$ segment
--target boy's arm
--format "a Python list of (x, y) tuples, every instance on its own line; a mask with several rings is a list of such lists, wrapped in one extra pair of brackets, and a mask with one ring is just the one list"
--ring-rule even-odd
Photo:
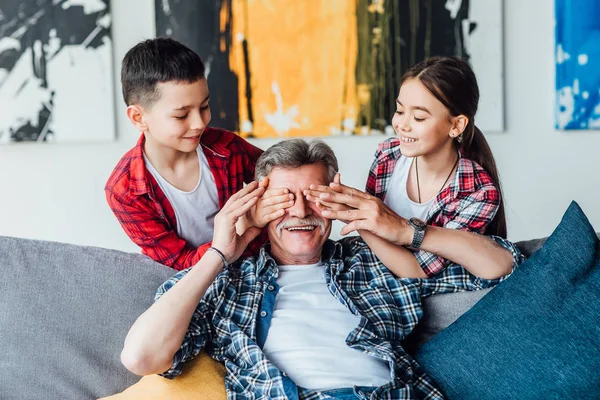
[(141, 248), (143, 253), (158, 262), (169, 267), (180, 270), (193, 266), (202, 258), (211, 243), (204, 244), (197, 248), (190, 247), (170, 226), (165, 216), (161, 217), (150, 202), (146, 205), (143, 197), (134, 203), (124, 200), (107, 189), (106, 194), (108, 203), (119, 222), (130, 239)]
[[(192, 358), (206, 341), (207, 337), (201, 333), (206, 330), (210, 316), (202, 315), (198, 318), (192, 318), (208, 288), (224, 266), (224, 261), (231, 263), (238, 259), (247, 245), (260, 231), (256, 228), (251, 228), (241, 236), (236, 233), (235, 226), (237, 220), (255, 204), (257, 199), (265, 190), (252, 183), (231, 197), (215, 218), (215, 227), (213, 241), (216, 251), (209, 252), (175, 284), (170, 286), (164, 294), (145, 312), (138, 318), (128, 333), (121, 356), (122, 363), (132, 372), (139, 375), (155, 374), (174, 369), (187, 359)], [(197, 340), (188, 340), (193, 331), (197, 331)], [(199, 327), (193, 326), (197, 320), (204, 320)], [(174, 358), (179, 352), (184, 353), (182, 357)], [(207, 312), (208, 308), (204, 307), (198, 312)]]
[[(244, 183), (248, 184), (254, 180), (256, 163), (258, 159), (263, 152), (263, 150), (251, 144), (244, 139), (236, 135), (236, 139), (239, 141), (244, 153), (243, 160), (243, 173)], [(258, 237), (249, 244), (247, 249), (245, 255), (257, 254), (260, 248), (268, 239), (268, 235), (266, 227), (264, 227)]]

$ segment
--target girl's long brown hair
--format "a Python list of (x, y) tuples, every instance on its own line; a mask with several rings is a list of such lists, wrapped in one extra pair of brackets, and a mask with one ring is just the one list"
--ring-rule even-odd
[(455, 140), (455, 144), (464, 156), (482, 166), (491, 177), (499, 192), (500, 202), (498, 210), (494, 218), (486, 229), (485, 234), (500, 236), (506, 239), (507, 231), (504, 203), (499, 175), (492, 152), (483, 134), (475, 125), (474, 118), (478, 107), (479, 95), (479, 90), (474, 72), (466, 61), (453, 57), (432, 57), (417, 64), (409, 69), (402, 77), (401, 84), (410, 79), (416, 78), (448, 109), (451, 116), (465, 115), (469, 121), (467, 126), (461, 135), (462, 141)]

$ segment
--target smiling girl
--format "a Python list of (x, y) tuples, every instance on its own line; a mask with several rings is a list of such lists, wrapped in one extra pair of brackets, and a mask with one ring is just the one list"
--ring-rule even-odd
[[(415, 65), (403, 76), (392, 123), (397, 136), (380, 143), (368, 177), (366, 193), (340, 184), (339, 179), (328, 187), (315, 186), (305, 193), (313, 201), (317, 201), (327, 218), (337, 218), (348, 224), (341, 230), (344, 235), (356, 230), (386, 266), (399, 277), (423, 278), (436, 276), (452, 263), (460, 265), (457, 274), (464, 272), (463, 267), (476, 277), (494, 280), (510, 273), (517, 257), (513, 245), (506, 241), (506, 222), (498, 172), (490, 149), (483, 135), (475, 125), (475, 118), (479, 97), (479, 91), (474, 72), (464, 60), (448, 57), (434, 57)], [(483, 235), (496, 236), (494, 241)]]

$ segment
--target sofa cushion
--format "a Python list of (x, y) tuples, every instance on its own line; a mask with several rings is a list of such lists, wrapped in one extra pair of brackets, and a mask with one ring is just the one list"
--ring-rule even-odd
[(173, 400), (225, 400), (227, 396), (225, 386), (225, 365), (209, 357), (206, 353), (202, 352), (199, 356), (186, 363), (181, 374), (173, 379), (169, 379), (156, 375), (145, 376), (141, 380), (124, 391), (113, 396), (105, 397), (99, 400), (162, 400), (166, 399)]
[(463, 314), (469, 310), (481, 299), (490, 292), (493, 288), (480, 290), (441, 294), (425, 297), (422, 302), (423, 310), (423, 316), (415, 328), (403, 342), (403, 347), (409, 354), (413, 354), (423, 345), (449, 326)]
[(600, 398), (600, 306), (600, 256), (598, 252), (598, 240), (589, 222), (577, 204), (573, 203), (566, 212), (560, 224), (540, 249), (505, 281), (480, 300), (473, 308), (419, 350), (416, 357), (450, 399), (501, 399), (510, 398), (527, 399), (550, 398)]
[(140, 379), (123, 368), (119, 358), (126, 333), (135, 320), (152, 302), (157, 287), (175, 272), (139, 254), (129, 254), (112, 250), (40, 241), (0, 237), (0, 279), (2, 286), (0, 303), (0, 399), (90, 399), (109, 395), (124, 389)]

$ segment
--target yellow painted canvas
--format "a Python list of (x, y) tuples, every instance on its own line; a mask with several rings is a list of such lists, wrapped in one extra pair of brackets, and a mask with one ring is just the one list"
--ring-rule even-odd
[[(497, 70), (490, 67), (502, 64), (501, 59), (488, 56), (490, 49), (501, 48), (501, 43), (480, 49), (475, 47), (478, 37), (491, 37), (490, 32), (498, 33), (496, 6), (488, 10), (471, 6), (471, 1), (453, 2), (438, 0), (218, 0), (206, 2), (155, 0), (157, 35), (172, 37), (183, 42), (199, 53), (206, 64), (211, 95), (212, 125), (235, 131), (244, 137), (267, 138), (393, 134), (391, 123), (402, 73), (417, 62), (434, 55), (454, 55), (470, 60), (485, 60), (486, 64), (477, 74)], [(492, 110), (500, 109), (502, 88), (485, 98), (493, 100)], [(501, 73), (496, 77), (479, 79), (487, 85), (501, 81)], [(500, 0), (490, 0), (491, 4), (498, 5)], [(492, 21), (487, 26), (478, 21)]]

